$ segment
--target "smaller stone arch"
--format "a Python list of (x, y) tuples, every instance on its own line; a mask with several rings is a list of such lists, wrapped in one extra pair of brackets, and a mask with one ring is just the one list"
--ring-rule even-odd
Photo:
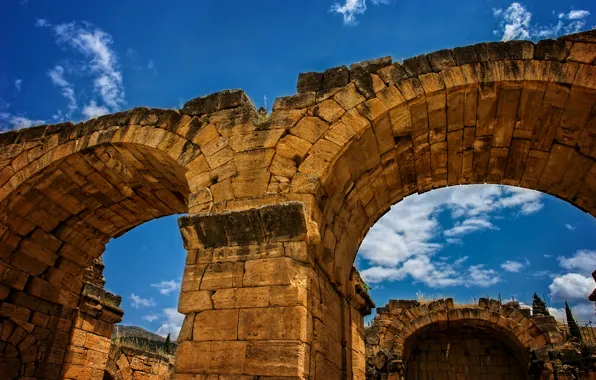
[(43, 350), (41, 350), (37, 337), (32, 333), (34, 326), (28, 323), (17, 323), (7, 318), (0, 318), (0, 373), (3, 379), (12, 380), (12, 379), (33, 378), (37, 375), (38, 367), (38, 361), (43, 355)]
[[(473, 330), (497, 340), (510, 350), (519, 361), (522, 375), (525, 376), (531, 360), (531, 353), (538, 348), (564, 341), (563, 333), (557, 329), (556, 320), (551, 316), (531, 316), (531, 309), (521, 309), (518, 303), (510, 303), (503, 305), (500, 301), (481, 298), (476, 305), (456, 305), (451, 298), (437, 300), (423, 305), (419, 301), (391, 300), (385, 307), (377, 309), (377, 314), (367, 332), (367, 361), (372, 372), (391, 373), (405, 379), (409, 360), (420, 343), (438, 332), (455, 331), (459, 332)], [(374, 373), (369, 377), (374, 379)]]

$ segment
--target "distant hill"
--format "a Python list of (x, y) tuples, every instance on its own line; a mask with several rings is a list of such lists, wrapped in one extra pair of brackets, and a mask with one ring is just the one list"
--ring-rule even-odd
[[(118, 344), (156, 353), (164, 353), (164, 345), (166, 338), (146, 330), (140, 327), (136, 326), (116, 325), (112, 337), (112, 341)], [(175, 340), (171, 338), (170, 343), (169, 354), (173, 354), (178, 346)]]

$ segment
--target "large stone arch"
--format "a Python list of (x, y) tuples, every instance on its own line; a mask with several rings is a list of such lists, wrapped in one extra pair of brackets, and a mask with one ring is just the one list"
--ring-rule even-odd
[[(86, 368), (80, 358), (90, 332), (107, 339), (110, 324), (118, 319), (118, 311), (94, 295), (84, 293), (82, 270), (101, 254), (108, 240), (147, 220), (175, 213), (190, 213), (179, 222), (188, 256), (178, 310), (187, 315), (181, 334), (176, 369), (179, 378), (203, 374), (319, 378), (364, 377), (363, 317), (373, 305), (352, 268), (355, 254), (368, 229), (393, 204), (409, 194), (449, 185), (473, 183), (500, 183), (531, 188), (558, 196), (594, 215), (596, 211), (596, 118), (595, 33), (587, 32), (552, 41), (491, 43), (440, 51), (395, 63), (385, 58), (298, 76), (298, 95), (277, 99), (270, 116), (256, 111), (242, 90), (226, 91), (191, 100), (180, 111), (140, 108), (80, 123), (36, 127), (0, 135), (0, 308), (23, 307), (33, 310), (40, 301), (48, 303), (52, 336), (37, 377), (70, 378), (82, 375), (99, 376), (103, 359)], [(105, 357), (108, 351), (100, 343), (98, 352)]]

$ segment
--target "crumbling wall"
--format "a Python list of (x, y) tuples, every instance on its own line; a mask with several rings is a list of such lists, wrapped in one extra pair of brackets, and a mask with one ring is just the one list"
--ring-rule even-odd
[(174, 360), (173, 356), (164, 354), (149, 352), (145, 350), (137, 349), (115, 345), (112, 345), (106, 367), (106, 375), (103, 379), (126, 380), (143, 380), (147, 379), (156, 380), (163, 380), (170, 379), (172, 375)]

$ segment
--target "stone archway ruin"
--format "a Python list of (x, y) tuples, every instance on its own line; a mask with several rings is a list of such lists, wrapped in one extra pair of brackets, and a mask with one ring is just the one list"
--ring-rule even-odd
[(268, 119), (261, 118), (242, 90), (226, 91), (191, 100), (180, 111), (138, 108), (80, 123), (42, 126), (0, 134), (0, 316), (30, 329), (40, 345), (33, 376), (42, 379), (101, 378), (108, 351), (106, 345), (112, 325), (121, 315), (103, 299), (83, 292), (82, 270), (102, 254), (107, 241), (148, 220), (176, 213), (189, 213), (179, 223), (188, 254), (178, 309), (185, 315), (175, 367), (176, 379), (197, 379), (200, 375), (261, 376), (321, 379), (364, 378), (363, 317), (373, 306), (351, 266), (365, 233), (390, 206), (409, 194), (457, 184), (499, 183), (530, 188), (553, 194), (596, 216), (596, 35), (593, 31), (540, 42), (512, 41), (448, 49), (393, 64), (390, 57), (298, 76), (298, 95), (277, 99)]
[(422, 304), (418, 301), (392, 300), (384, 307), (378, 309), (372, 324), (366, 331), (367, 358), (369, 365), (368, 379), (413, 379), (437, 377), (471, 379), (479, 378), (512, 379), (528, 379), (529, 371), (532, 379), (544, 379), (553, 374), (538, 366), (537, 353), (547, 350), (555, 352), (566, 339), (557, 326), (557, 322), (553, 316), (532, 315), (530, 309), (521, 309), (516, 301), (503, 305), (500, 301), (481, 298), (477, 304), (457, 305), (450, 299), (442, 299)]

